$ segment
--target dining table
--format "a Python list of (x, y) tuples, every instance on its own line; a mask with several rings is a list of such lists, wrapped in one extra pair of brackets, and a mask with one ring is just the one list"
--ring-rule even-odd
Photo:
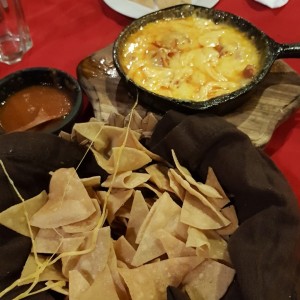
[[(76, 77), (78, 64), (88, 56), (112, 44), (116, 39), (122, 30), (134, 20), (130, 14), (111, 8), (109, 1), (95, 0), (86, 0), (82, 1), (64, 0), (57, 1), (53, 0), (22, 0), (24, 13), (29, 26), (33, 43), (33, 47), (25, 54), (20, 62), (10, 65), (0, 63), (0, 80), (11, 73), (25, 68), (40, 67), (53, 67), (64, 71)], [(213, 8), (226, 11), (244, 18), (277, 42), (284, 43), (296, 43), (300, 41), (299, 18), (300, 4), (299, 0), (289, 0), (283, 7), (271, 8), (254, 0), (220, 0)], [(268, 155), (285, 177), (300, 203), (300, 109), (296, 108), (283, 120), (276, 127), (269, 142), (264, 146), (263, 151)], [(296, 74), (300, 72), (300, 59), (294, 58), (288, 58), (283, 61), (288, 64)], [(90, 103), (88, 98), (85, 94), (82, 116), (88, 115), (90, 111)]]

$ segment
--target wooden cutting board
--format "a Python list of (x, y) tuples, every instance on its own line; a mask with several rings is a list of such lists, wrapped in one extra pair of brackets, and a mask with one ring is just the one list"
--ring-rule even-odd
[[(276, 60), (269, 73), (259, 85), (255, 92), (250, 95), (244, 96), (249, 98), (245, 103), (234, 111), (222, 117), (236, 126), (250, 137), (254, 145), (260, 147), (265, 145), (270, 139), (275, 129), (280, 123), (288, 118), (296, 109), (300, 107), (300, 76), (282, 60)], [(93, 107), (96, 119), (106, 122), (111, 113), (127, 116), (134, 104), (134, 100), (129, 95), (125, 84), (120, 78), (113, 64), (112, 55), (112, 45), (107, 47), (98, 51), (81, 61), (78, 66), (77, 71), (78, 79), (84, 91), (87, 95)], [(150, 113), (142, 106), (138, 104), (137, 111), (143, 117)], [(162, 117), (156, 114), (157, 119)]]

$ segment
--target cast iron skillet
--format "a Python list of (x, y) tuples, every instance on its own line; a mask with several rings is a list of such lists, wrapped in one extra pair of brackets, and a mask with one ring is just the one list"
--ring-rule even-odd
[[(193, 113), (201, 111), (209, 111), (217, 114), (222, 115), (231, 111), (242, 104), (246, 98), (241, 96), (253, 90), (262, 80), (267, 74), (275, 60), (281, 58), (296, 58), (300, 57), (300, 43), (290, 44), (282, 44), (275, 41), (243, 18), (226, 12), (194, 5), (180, 5), (150, 13), (135, 20), (122, 31), (116, 40), (113, 46), (113, 61), (122, 79), (126, 81), (129, 90), (133, 97), (138, 97), (141, 102), (158, 112), (164, 112), (170, 109), (174, 109), (182, 112)], [(261, 55), (261, 64), (262, 68), (249, 84), (233, 92), (204, 101), (198, 102), (192, 102), (187, 99), (177, 100), (151, 92), (136, 84), (127, 77), (120, 63), (119, 55), (122, 48), (129, 35), (137, 31), (142, 26), (160, 19), (189, 17), (188, 16), (194, 15), (212, 20), (216, 23), (226, 23), (235, 27), (249, 36), (253, 40)]]

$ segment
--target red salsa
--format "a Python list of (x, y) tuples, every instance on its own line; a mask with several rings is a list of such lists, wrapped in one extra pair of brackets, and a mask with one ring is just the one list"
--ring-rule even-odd
[(0, 105), (0, 125), (5, 132), (22, 131), (28, 130), (48, 122), (59, 119), (69, 114), (71, 110), (72, 104), (70, 97), (66, 91), (52, 86), (35, 85), (25, 88), (10, 96)]

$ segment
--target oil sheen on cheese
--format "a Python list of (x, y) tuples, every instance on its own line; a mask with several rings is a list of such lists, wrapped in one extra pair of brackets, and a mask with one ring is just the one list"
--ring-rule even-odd
[(183, 99), (189, 101), (204, 101), (237, 90), (251, 81), (260, 68), (260, 55), (254, 43), (246, 34), (227, 24), (216, 24), (211, 20), (192, 16), (187, 18), (177, 19), (167, 19), (149, 23), (129, 36), (123, 47), (121, 55), (121, 64), (128, 78), (148, 90), (157, 94), (177, 99)]

